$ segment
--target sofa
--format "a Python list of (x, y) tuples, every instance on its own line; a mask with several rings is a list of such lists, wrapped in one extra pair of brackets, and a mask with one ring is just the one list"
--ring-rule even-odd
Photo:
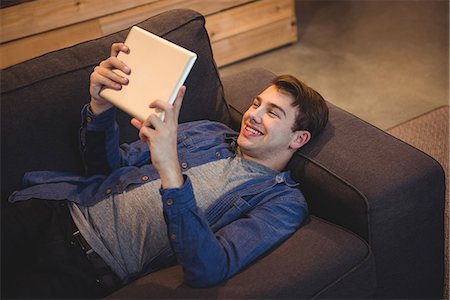
[[(108, 298), (278, 298), (302, 299), (311, 298), (442, 298), (444, 263), (444, 172), (440, 165), (429, 156), (328, 102), (331, 118), (324, 132), (295, 154), (288, 167), (292, 172), (307, 200), (311, 214), (308, 222), (284, 242), (230, 279), (215, 286), (207, 288), (192, 288), (183, 283), (183, 269), (178, 265), (168, 266), (154, 273), (146, 275), (113, 292)], [(1, 203), (5, 206), (9, 193), (21, 188), (21, 178), (26, 171), (39, 170), (83, 171), (78, 146), (78, 133), (81, 107), (89, 101), (89, 75), (99, 62), (109, 56), (111, 43), (125, 40), (128, 30), (120, 32), (50, 53), (10, 67), (1, 71)], [(254, 97), (266, 87), (275, 75), (270, 70), (254, 69), (221, 78), (214, 62), (203, 15), (191, 10), (173, 10), (152, 17), (137, 25), (191, 50), (198, 54), (198, 59), (186, 82), (187, 90), (179, 122), (207, 119), (223, 122), (238, 131), (242, 115)], [(120, 112), (121, 142), (128, 142), (137, 139), (137, 132), (129, 123), (130, 117)]]

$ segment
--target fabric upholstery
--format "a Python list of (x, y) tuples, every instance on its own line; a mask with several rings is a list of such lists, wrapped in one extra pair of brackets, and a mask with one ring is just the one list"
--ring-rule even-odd
[[(129, 30), (124, 31), (51, 53), (11, 67), (2, 71), (1, 82), (1, 113), (2, 199), (6, 198), (14, 189), (18, 189), (24, 172), (32, 170), (47, 170), (82, 171), (79, 156), (77, 134), (82, 106), (89, 101), (89, 75), (98, 63), (109, 56), (111, 43), (124, 41)], [(199, 56), (186, 82), (187, 90), (180, 116), (180, 122), (204, 119), (216, 120), (228, 124), (229, 120), (228, 108), (223, 96), (222, 85), (212, 55), (209, 39), (204, 26), (204, 17), (189, 10), (175, 10), (154, 17), (137, 25), (193, 51)], [(131, 118), (124, 113), (119, 113), (122, 142), (137, 139), (137, 131), (129, 123)]]
[[(377, 297), (412, 298), (437, 298), (442, 295), (443, 275), (443, 253), (444, 249), (443, 224), (445, 183), (443, 169), (434, 159), (384, 132), (329, 103), (330, 121), (322, 135), (318, 136), (295, 154), (288, 167), (300, 183), (309, 205), (311, 213), (348, 229), (364, 238), (370, 244), (376, 260), (377, 268)], [(252, 69), (223, 80), (226, 98), (229, 104), (234, 126), (238, 126), (238, 121), (255, 96), (267, 86), (275, 75), (267, 70)], [(243, 86), (243, 82), (253, 84), (252, 88), (243, 93), (238, 92)]]
[(192, 289), (182, 283), (182, 269), (178, 265), (162, 270), (155, 274), (151, 274), (132, 283), (128, 286), (112, 294), (108, 298), (112, 299), (139, 298), (155, 299), (170, 298), (187, 298), (191, 299), (206, 298), (228, 299), (233, 298), (269, 299), (340, 298), (344, 299), (355, 298), (366, 298), (372, 295), (375, 284), (375, 269), (373, 257), (369, 247), (365, 241), (353, 234), (317, 218), (312, 218), (310, 222), (300, 229), (290, 238), (263, 258), (227, 281), (214, 287), (203, 289)]
[[(442, 294), (443, 262), (443, 212), (445, 186), (442, 168), (431, 158), (350, 114), (329, 103), (331, 120), (324, 133), (309, 143), (296, 154), (289, 165), (307, 199), (313, 216), (311, 221), (278, 247), (228, 281), (210, 289), (192, 289), (182, 284), (182, 271), (177, 265), (146, 276), (114, 293), (110, 298), (313, 298), (439, 298)], [(126, 31), (48, 54), (1, 71), (1, 115), (2, 203), (14, 188), (18, 190), (23, 172), (33, 170), (48, 170), (81, 171), (77, 135), (80, 108), (89, 101), (88, 85), (90, 72), (100, 61), (108, 56), (111, 43), (124, 40)], [(192, 49), (200, 56), (186, 83), (188, 89), (180, 118), (181, 122), (198, 119), (213, 119), (229, 124), (238, 130), (241, 117), (253, 98), (267, 86), (275, 75), (267, 70), (254, 69), (224, 78), (222, 87), (212, 56), (203, 16), (191, 11), (180, 10), (168, 12), (154, 17), (138, 25)], [(122, 142), (136, 139), (136, 130), (129, 125), (129, 117), (121, 113)]]

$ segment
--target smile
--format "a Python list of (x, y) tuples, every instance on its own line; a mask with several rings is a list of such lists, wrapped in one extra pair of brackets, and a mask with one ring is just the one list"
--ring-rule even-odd
[(250, 125), (246, 125), (245, 129), (246, 133), (251, 135), (260, 136), (264, 134), (260, 131), (254, 128), (249, 126)]

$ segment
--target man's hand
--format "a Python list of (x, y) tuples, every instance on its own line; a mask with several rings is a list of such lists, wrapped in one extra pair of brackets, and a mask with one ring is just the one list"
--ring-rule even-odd
[(139, 136), (142, 141), (148, 144), (150, 149), (152, 162), (159, 174), (161, 179), (161, 184), (163, 188), (177, 188), (182, 186), (184, 182), (178, 158), (177, 147), (177, 140), (178, 118), (186, 87), (182, 86), (179, 90), (175, 101), (173, 105), (161, 100), (154, 100), (148, 107), (157, 109), (165, 113), (164, 122), (156, 114), (152, 114), (142, 123), (135, 118), (131, 120), (132, 125), (139, 129)]
[(117, 58), (118, 52), (123, 52), (128, 53), (129, 49), (124, 43), (114, 43), (111, 47), (111, 56), (107, 59), (103, 61), (95, 68), (90, 77), (90, 87), (91, 101), (90, 103), (92, 112), (97, 115), (112, 107), (112, 105), (105, 99), (100, 96), (99, 93), (104, 86), (116, 90), (120, 90), (122, 86), (128, 84), (128, 79), (119, 75), (112, 70), (117, 69), (126, 74), (130, 74), (130, 68)]

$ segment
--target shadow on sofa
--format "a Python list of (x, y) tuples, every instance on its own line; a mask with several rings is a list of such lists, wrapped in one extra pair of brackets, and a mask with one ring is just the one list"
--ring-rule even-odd
[[(425, 154), (329, 103), (330, 111), (330, 122), (324, 133), (296, 154), (289, 165), (307, 199), (312, 215), (308, 223), (281, 245), (232, 278), (214, 287), (203, 289), (195, 289), (184, 285), (182, 267), (172, 266), (138, 279), (112, 294), (109, 298), (438, 298), (442, 296), (443, 272), (443, 250), (444, 173), (440, 165)], [(97, 64), (109, 55), (110, 44), (125, 40), (128, 30), (54, 52), (3, 70), (1, 77), (1, 195), (3, 204), (11, 192), (20, 188), (21, 178), (27, 170), (47, 170), (82, 171), (77, 139), (80, 109), (89, 99), (89, 75)], [(238, 129), (240, 118), (254, 97), (267, 86), (274, 75), (269, 70), (253, 69), (221, 79), (214, 63), (203, 16), (191, 10), (174, 10), (155, 16), (137, 25), (198, 53), (198, 60), (186, 82), (187, 90), (179, 122), (203, 119), (217, 120)], [(137, 139), (136, 131), (129, 123), (129, 117), (121, 113), (120, 118), (122, 143)]]

